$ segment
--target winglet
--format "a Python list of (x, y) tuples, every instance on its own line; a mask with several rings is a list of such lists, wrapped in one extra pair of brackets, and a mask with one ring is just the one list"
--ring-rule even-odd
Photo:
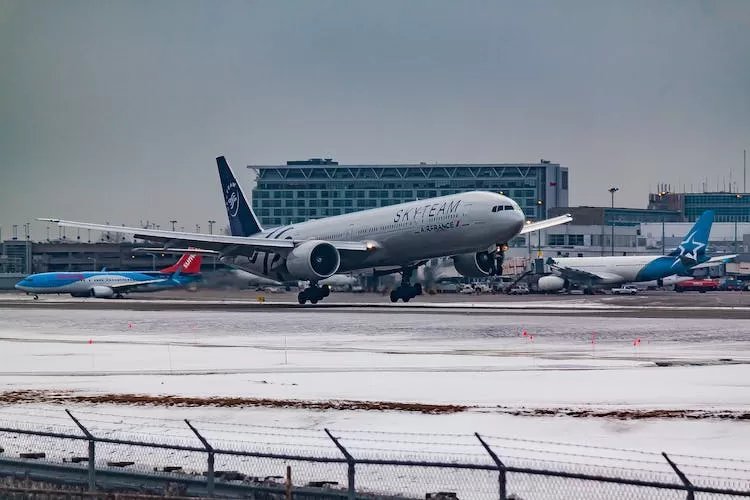
[(261, 232), (262, 228), (255, 214), (249, 204), (244, 194), (224, 156), (220, 156), (216, 158), (222, 190), (229, 220), (231, 235), (247, 237)]

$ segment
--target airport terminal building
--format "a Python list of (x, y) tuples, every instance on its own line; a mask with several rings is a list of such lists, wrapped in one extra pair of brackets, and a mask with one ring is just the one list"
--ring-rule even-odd
[(475, 190), (502, 192), (518, 202), (529, 219), (543, 219), (550, 209), (568, 206), (569, 181), (568, 168), (542, 159), (539, 163), (447, 164), (362, 164), (341, 165), (331, 159), (311, 159), (302, 161), (290, 161), (283, 165), (251, 165), (247, 167), (256, 173), (256, 185), (252, 192), (252, 206), (264, 226), (277, 226), (421, 199)]
[(682, 213), (686, 221), (695, 221), (707, 208), (715, 211), (715, 222), (746, 223), (750, 222), (750, 193), (724, 192), (699, 192), (677, 193), (662, 191), (649, 194), (649, 209), (662, 210), (675, 210)]

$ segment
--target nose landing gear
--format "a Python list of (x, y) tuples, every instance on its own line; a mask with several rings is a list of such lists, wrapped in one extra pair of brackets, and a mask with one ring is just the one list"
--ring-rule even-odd
[(490, 276), (500, 276), (503, 274), (503, 270), (504, 254), (507, 247), (506, 244), (497, 243), (495, 251), (491, 253), (492, 260)]

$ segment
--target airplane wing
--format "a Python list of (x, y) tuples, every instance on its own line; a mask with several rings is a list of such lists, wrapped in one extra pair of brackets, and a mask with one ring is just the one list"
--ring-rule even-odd
[[(136, 238), (151, 241), (162, 242), (166, 247), (178, 244), (189, 247), (193, 246), (207, 250), (212, 250), (227, 255), (249, 255), (254, 251), (272, 252), (285, 255), (295, 248), (301, 241), (282, 239), (271, 239), (259, 237), (241, 237), (221, 235), (210, 235), (198, 233), (176, 232), (170, 231), (88, 223), (49, 218), (41, 218), (37, 220), (56, 223), (63, 227), (72, 227), (132, 235)], [(339, 250), (365, 252), (373, 248), (372, 243), (349, 241), (331, 241), (330, 243)]]
[(691, 267), (690, 269), (699, 269), (713, 267), (723, 264), (737, 257), (737, 253), (732, 255), (724, 255), (711, 257), (708, 261)]
[(125, 292), (133, 288), (136, 288), (145, 285), (165, 282), (170, 280), (163, 278), (158, 279), (137, 281), (115, 284), (107, 284), (106, 286), (110, 288), (116, 292)]
[(521, 230), (519, 234), (524, 234), (544, 229), (571, 222), (573, 220), (571, 214), (565, 214), (560, 216), (549, 219), (525, 224)]

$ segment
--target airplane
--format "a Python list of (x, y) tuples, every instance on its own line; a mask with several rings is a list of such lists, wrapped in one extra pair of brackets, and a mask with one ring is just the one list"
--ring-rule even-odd
[(104, 269), (98, 272), (52, 272), (33, 274), (18, 282), (14, 287), (23, 291), (37, 299), (39, 294), (69, 294), (74, 297), (122, 298), (122, 294), (132, 292), (154, 292), (177, 287), (185, 287), (195, 283), (201, 279), (200, 269), (202, 257), (193, 253), (184, 255), (173, 265), (158, 271), (108, 271)]
[(252, 236), (211, 235), (107, 225), (56, 219), (38, 219), (67, 227), (72, 227), (129, 234), (135, 238), (163, 243), (166, 248), (179, 244), (220, 252), (223, 260), (231, 260), (232, 264), (254, 274), (280, 281), (310, 281), (310, 286), (298, 293), (298, 302), (315, 304), (330, 294), (329, 287), (319, 287), (319, 282), (338, 273), (372, 269), (375, 275), (402, 274), (401, 284), (390, 293), (390, 300), (407, 302), (422, 293), (421, 284), (411, 285), (413, 271), (434, 257), (451, 256), (458, 271), (464, 276), (483, 277), (497, 274), (501, 269), (507, 242), (516, 236), (570, 222), (573, 218), (568, 214), (535, 222), (526, 222), (524, 213), (516, 202), (501, 194), (484, 191), (475, 191), (420, 200), (308, 221), (264, 230), (250, 207), (225, 158), (221, 156), (216, 158), (232, 234), (248, 234)]
[(668, 255), (660, 256), (655, 255), (548, 258), (547, 263), (555, 274), (539, 278), (538, 289), (544, 292), (554, 292), (569, 288), (573, 284), (583, 287), (585, 293), (592, 293), (595, 287), (612, 286), (634, 282), (656, 281), (659, 286), (663, 286), (664, 279), (670, 276), (689, 276), (693, 270), (721, 264), (737, 255), (726, 255), (709, 258), (706, 253), (714, 212), (708, 209), (698, 219), (679, 246)]

